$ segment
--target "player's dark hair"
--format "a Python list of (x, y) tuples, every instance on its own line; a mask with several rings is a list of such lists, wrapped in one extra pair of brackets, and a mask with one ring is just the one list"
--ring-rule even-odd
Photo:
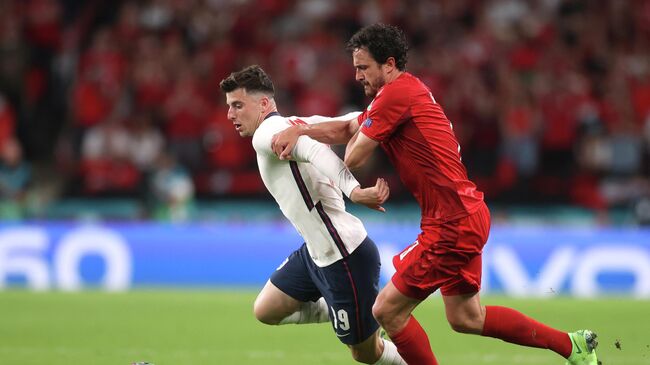
[(364, 47), (379, 64), (385, 64), (389, 57), (393, 57), (396, 63), (396, 67), (401, 71), (405, 71), (407, 60), (408, 44), (405, 35), (402, 30), (394, 26), (380, 23), (376, 23), (365, 27), (360, 30), (351, 37), (346, 46), (347, 50), (352, 52), (357, 49)]
[(231, 73), (227, 78), (223, 79), (220, 83), (221, 90), (225, 93), (231, 92), (239, 88), (243, 88), (248, 92), (261, 92), (273, 97), (274, 93), (274, 86), (270, 78), (262, 68), (258, 65), (251, 65), (239, 71)]

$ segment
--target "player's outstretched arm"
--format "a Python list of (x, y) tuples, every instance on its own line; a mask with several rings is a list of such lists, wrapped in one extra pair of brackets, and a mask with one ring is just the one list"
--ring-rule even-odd
[(359, 186), (353, 189), (350, 195), (350, 199), (355, 203), (367, 206), (369, 208), (383, 212), (385, 212), (385, 208), (381, 205), (388, 199), (390, 192), (387, 182), (383, 178), (378, 178), (375, 186), (367, 188), (362, 188)]
[(314, 124), (297, 125), (288, 128), (274, 135), (272, 139), (272, 148), (275, 154), (282, 160), (291, 159), (291, 153), (296, 143), (297, 139), (301, 136), (307, 136), (315, 140), (329, 145), (342, 144), (346, 144), (359, 128), (356, 117), (349, 119), (353, 112), (344, 116), (344, 119), (331, 118), (327, 118), (328, 121)]

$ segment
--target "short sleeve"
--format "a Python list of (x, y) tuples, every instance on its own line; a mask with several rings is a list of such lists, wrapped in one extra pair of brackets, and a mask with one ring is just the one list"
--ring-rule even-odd
[(406, 119), (404, 117), (407, 113), (409, 108), (410, 94), (402, 88), (396, 87), (384, 87), (371, 103), (366, 111), (359, 116), (359, 120), (361, 128), (361, 132), (368, 137), (379, 142), (385, 142)]

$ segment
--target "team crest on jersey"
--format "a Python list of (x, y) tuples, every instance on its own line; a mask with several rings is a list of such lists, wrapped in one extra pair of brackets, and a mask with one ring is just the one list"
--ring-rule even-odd
[(369, 118), (367, 118), (363, 123), (362, 125), (367, 128), (371, 127), (372, 123), (372, 120)]

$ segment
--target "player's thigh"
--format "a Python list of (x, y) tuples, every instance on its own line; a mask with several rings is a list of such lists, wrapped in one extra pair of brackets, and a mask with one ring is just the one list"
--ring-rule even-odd
[(485, 309), (480, 302), (480, 294), (477, 292), (475, 293), (456, 295), (443, 295), (443, 300), (445, 307), (445, 311), (447, 319), (453, 329), (459, 332), (481, 334), (485, 318)]
[(370, 239), (366, 239), (351, 255), (328, 266), (320, 269), (315, 273), (317, 284), (330, 309), (332, 324), (337, 336), (344, 344), (351, 345), (361, 343), (371, 336), (379, 327), (372, 314), (372, 308), (378, 293), (380, 262), (378, 250)]
[(276, 320), (280, 320), (300, 309), (301, 302), (293, 298), (282, 291), (278, 288), (269, 280), (265, 285), (256, 298), (254, 305), (254, 312), (257, 319), (263, 322), (273, 322)]
[(313, 274), (315, 265), (311, 259), (305, 243), (299, 249), (295, 251), (282, 263), (270, 277), (271, 283), (278, 289), (292, 298), (301, 302), (316, 301), (321, 297), (321, 293), (315, 283)]
[(311, 274), (313, 263), (310, 258), (305, 245), (292, 253), (275, 271), (259, 295), (255, 303), (254, 311), (257, 318), (264, 323), (274, 324), (293, 312), (297, 311), (300, 307), (301, 302), (315, 301), (319, 299), (321, 295), (312, 278)]
[(402, 294), (415, 299), (423, 300), (440, 288), (443, 295), (457, 295), (477, 292), (480, 288), (481, 280), (481, 268), (482, 262), (481, 253), (488, 236), (489, 226), (489, 213), (486, 207), (472, 215), (442, 224), (425, 227), (415, 242), (393, 258), (393, 263), (397, 271), (391, 281)]

